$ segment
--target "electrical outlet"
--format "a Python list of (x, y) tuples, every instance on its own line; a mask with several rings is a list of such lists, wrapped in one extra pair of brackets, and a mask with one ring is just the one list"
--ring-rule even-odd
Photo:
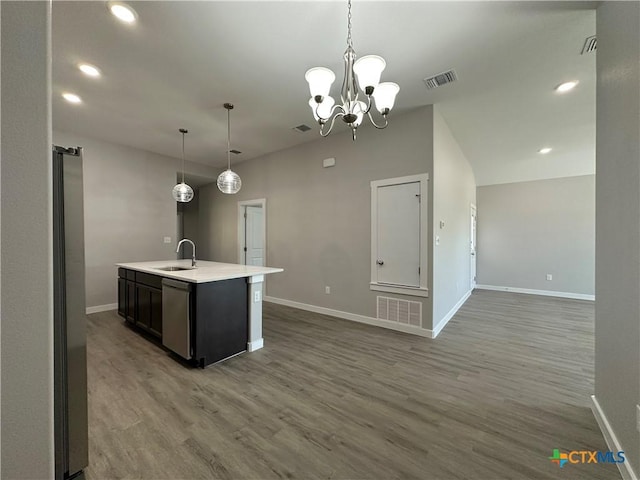
[(260, 291), (256, 291), (255, 293), (254, 291), (254, 302), (256, 302), (256, 303), (261, 301), (261, 293)]
[(546, 276), (546, 280), (548, 281), (552, 281), (553, 279), (553, 278), (552, 274), (547, 274)]
[(330, 286), (325, 286), (325, 294), (329, 294), (331, 293)]
[(171, 237), (167, 236), (166, 235), (163, 239), (163, 240), (165, 244), (170, 244), (171, 242)]

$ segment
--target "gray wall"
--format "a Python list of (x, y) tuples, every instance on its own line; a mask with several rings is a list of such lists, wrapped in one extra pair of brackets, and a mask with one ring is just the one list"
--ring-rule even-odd
[[(355, 143), (348, 132), (332, 133), (329, 137), (238, 164), (235, 168), (242, 178), (243, 186), (239, 194), (230, 196), (221, 194), (214, 185), (200, 188), (200, 238), (209, 240), (202, 257), (217, 261), (237, 263), (237, 201), (266, 198), (267, 265), (285, 268), (285, 272), (269, 276), (267, 288), (270, 296), (372, 317), (376, 316), (375, 295), (383, 294), (369, 290), (371, 257), (370, 196), (370, 181), (428, 172), (432, 175), (433, 151), (432, 106), (427, 106), (400, 116), (391, 116), (389, 128), (380, 132), (363, 126)], [(423, 322), (425, 329), (431, 326), (431, 299), (411, 298), (423, 302)], [(336, 167), (322, 168), (322, 159), (335, 156)], [(325, 295), (325, 286), (331, 286), (331, 295)], [(306, 135), (318, 135), (315, 130)]]
[[(176, 203), (171, 194), (181, 162), (181, 160), (65, 132), (53, 131), (54, 143), (64, 146), (82, 146), (84, 155), (84, 189), (86, 284), (87, 307), (114, 304), (117, 300), (116, 263), (176, 259), (177, 211)], [(193, 174), (213, 176), (218, 170), (188, 161), (185, 169)], [(163, 243), (163, 236), (171, 237), (171, 244)]]
[(595, 394), (635, 471), (640, 472), (640, 447), (639, 434), (636, 428), (636, 404), (640, 403), (640, 104), (640, 2), (603, 2), (597, 10), (598, 57), (597, 65), (596, 214), (596, 289)]
[[(595, 261), (595, 175), (486, 186), (477, 188), (478, 214), (477, 247), (477, 284), (484, 285), (561, 292), (588, 295), (594, 295)], [(552, 274), (552, 281), (546, 281), (546, 274)]]
[[(194, 188), (194, 196), (192, 200), (185, 204), (178, 204), (178, 209), (182, 211), (182, 237), (190, 239), (195, 243), (196, 247), (197, 258), (204, 260), (208, 260), (202, 256), (201, 248), (202, 242), (200, 241), (199, 226), (199, 199), (200, 197), (199, 188)], [(192, 253), (190, 245), (187, 244), (182, 247), (179, 253), (179, 258), (191, 258)]]
[(51, 70), (50, 35), (51, 15), (49, 2), (1, 2), (1, 138), (2, 152), (1, 175), (1, 284), (1, 307), (2, 418), (1, 429), (1, 478), (53, 478), (53, 314), (52, 284), (51, 121)]
[[(433, 276), (434, 280), (433, 293), (434, 308), (433, 315), (433, 324), (435, 328), (452, 309), (470, 291), (470, 205), (475, 203), (476, 191), (475, 178), (471, 167), (452, 134), (448, 126), (436, 108), (434, 114), (434, 175), (431, 183), (433, 190)], [(435, 245), (435, 235), (440, 237), (440, 245)], [(440, 228), (440, 220), (445, 223), (444, 228)]]

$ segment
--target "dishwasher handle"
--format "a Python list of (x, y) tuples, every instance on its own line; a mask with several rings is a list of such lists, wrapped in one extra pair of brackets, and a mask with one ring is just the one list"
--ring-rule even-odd
[(190, 291), (191, 289), (191, 284), (187, 282), (184, 282), (170, 279), (166, 278), (162, 278), (162, 285), (168, 287), (184, 290)]

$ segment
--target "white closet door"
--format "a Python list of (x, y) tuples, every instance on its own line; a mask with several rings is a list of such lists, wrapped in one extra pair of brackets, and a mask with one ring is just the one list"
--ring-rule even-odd
[(263, 238), (264, 224), (263, 209), (258, 206), (246, 206), (246, 254), (245, 265), (264, 266), (264, 251)]
[(386, 284), (416, 287), (420, 287), (420, 182), (407, 183), (378, 187), (377, 196), (377, 228), (377, 282)]

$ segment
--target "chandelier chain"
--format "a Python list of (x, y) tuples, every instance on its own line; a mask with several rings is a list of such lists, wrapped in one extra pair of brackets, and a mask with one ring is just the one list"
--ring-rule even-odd
[(352, 15), (351, 14), (351, 0), (348, 0), (348, 30), (347, 43), (349, 47), (353, 47), (352, 41), (351, 30), (352, 23), (351, 22)]

